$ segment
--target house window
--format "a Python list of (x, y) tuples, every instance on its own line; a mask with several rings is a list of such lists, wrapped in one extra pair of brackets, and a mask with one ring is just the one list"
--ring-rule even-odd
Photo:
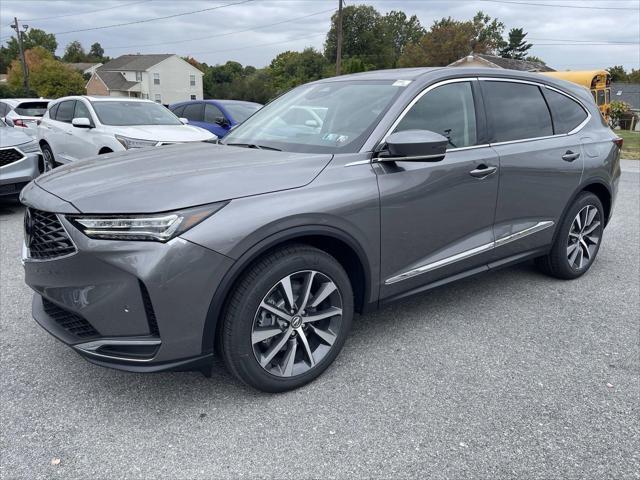
[(154, 73), (153, 75), (154, 81), (154, 85), (160, 85), (160, 74), (158, 73)]
[(190, 100), (196, 100), (196, 95), (192, 94), (190, 96)]
[(136, 80), (137, 82), (141, 82), (142, 80), (142, 72), (136, 72)]
[(162, 103), (161, 98), (161, 94), (155, 94), (155, 102), (158, 103)]
[(196, 84), (196, 76), (194, 75), (190, 75), (190, 86), (195, 86)]

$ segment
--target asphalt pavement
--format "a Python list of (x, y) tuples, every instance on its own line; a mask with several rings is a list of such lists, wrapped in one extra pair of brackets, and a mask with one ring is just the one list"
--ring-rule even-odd
[(0, 202), (0, 478), (50, 479), (123, 478), (296, 478), (569, 479), (640, 478), (640, 369), (639, 365), (640, 279), (640, 163), (626, 163), (614, 216), (607, 230), (597, 261), (587, 275), (575, 281), (559, 281), (540, 274), (531, 263), (463, 280), (356, 319), (349, 340), (333, 366), (315, 382), (294, 392), (275, 395), (262, 394), (239, 385), (218, 362), (211, 379), (196, 373), (131, 374), (93, 366), (41, 329), (30, 317), (31, 291), (25, 286), (20, 258), (22, 209), (17, 203)]

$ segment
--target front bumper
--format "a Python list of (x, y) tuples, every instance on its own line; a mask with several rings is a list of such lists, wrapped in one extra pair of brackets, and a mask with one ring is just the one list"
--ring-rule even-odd
[(40, 173), (39, 165), (40, 165), (40, 153), (27, 153), (23, 158), (8, 165), (0, 167), (0, 196), (15, 195), (19, 194), (22, 188), (29, 182), (37, 177)]
[(213, 345), (203, 349), (203, 333), (209, 305), (218, 284), (233, 262), (229, 258), (178, 237), (165, 244), (153, 242), (92, 240), (74, 228), (62, 215), (57, 215), (78, 250), (64, 257), (40, 261), (27, 258), (23, 250), (26, 283), (35, 291), (32, 307), (33, 317), (43, 328), (93, 363), (130, 371), (151, 371), (199, 368), (212, 357)]

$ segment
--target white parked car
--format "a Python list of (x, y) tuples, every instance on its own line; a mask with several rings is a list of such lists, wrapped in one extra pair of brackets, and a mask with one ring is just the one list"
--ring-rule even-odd
[(17, 195), (28, 182), (35, 178), (43, 171), (48, 169), (46, 164), (42, 162), (40, 149), (37, 140), (25, 134), (22, 129), (10, 128), (5, 122), (0, 119), (0, 197)]
[(128, 98), (75, 96), (62, 98), (51, 103), (48, 110), (39, 123), (37, 135), (45, 160), (57, 164), (63, 164), (100, 154), (130, 149), (165, 145), (175, 143), (215, 141), (217, 137), (211, 133), (198, 127), (185, 124), (186, 120), (180, 119), (160, 104), (147, 100)]
[(0, 118), (9, 126), (23, 129), (23, 132), (35, 138), (37, 130), (37, 122), (43, 116), (47, 109), (50, 100), (39, 98), (25, 98), (21, 99), (0, 99)]

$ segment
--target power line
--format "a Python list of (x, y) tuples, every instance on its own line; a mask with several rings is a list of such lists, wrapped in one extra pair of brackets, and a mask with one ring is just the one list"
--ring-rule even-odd
[(336, 9), (329, 9), (298, 17), (253, 27), (224, 33), (180, 40), (146, 44), (113, 46), (113, 47), (106, 46), (103, 48), (112, 50), (117, 49), (126, 49), (142, 47), (147, 47), (190, 42), (232, 35), (234, 34), (241, 33), (251, 32), (255, 30), (291, 22), (318, 15), (334, 11)]
[(599, 10), (623, 10), (640, 11), (640, 8), (628, 7), (616, 7), (594, 6), (573, 5), (559, 4), (552, 4), (540, 3), (526, 2), (503, 0), (481, 0), (486, 2), (506, 4), (512, 5), (535, 6), (543, 7), (566, 8), (584, 9)]
[(29, 22), (50, 20), (55, 19), (68, 17), (73, 16), (90, 14), (104, 11), (118, 8), (127, 7), (138, 4), (147, 3), (152, 0), (141, 0), (143, 1), (138, 1), (109, 7), (95, 10), (73, 13), (49, 17), (45, 17), (32, 19), (20, 19), (21, 22)]
[(183, 16), (215, 10), (223, 8), (248, 3), (256, 0), (242, 0), (237, 2), (207, 8), (194, 11), (186, 12), (159, 17), (129, 22), (82, 29), (53, 33), (53, 35), (59, 35), (104, 29), (131, 25), (145, 23), (154, 21)]

